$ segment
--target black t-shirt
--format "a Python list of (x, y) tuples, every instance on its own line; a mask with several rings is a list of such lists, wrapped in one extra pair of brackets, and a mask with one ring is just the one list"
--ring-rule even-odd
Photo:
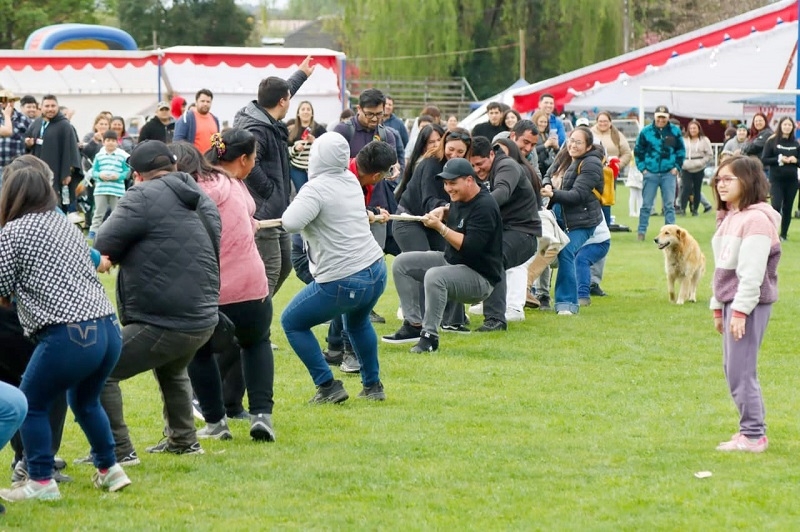
[(464, 264), (486, 278), (493, 287), (500, 281), (503, 269), (502, 257), (503, 229), (499, 206), (486, 188), (482, 187), (480, 191), (470, 202), (451, 202), (446, 226), (465, 235), (460, 251), (449, 245), (445, 251), (445, 259), (450, 265)]
[(508, 129), (503, 122), (496, 126), (491, 124), (490, 122), (484, 122), (475, 126), (472, 131), (472, 137), (483, 136), (487, 138), (491, 142), (498, 133), (508, 131)]

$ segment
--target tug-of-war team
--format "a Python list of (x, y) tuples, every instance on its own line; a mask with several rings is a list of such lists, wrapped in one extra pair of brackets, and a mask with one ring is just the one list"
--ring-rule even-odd
[[(388, 284), (385, 254), (396, 255), (391, 267), (403, 322), (399, 330), (381, 339), (389, 343), (413, 343), (412, 352), (438, 351), (441, 332), (470, 333), (464, 304), (485, 317), (477, 332), (503, 331), (530, 306), (569, 317), (605, 293), (599, 286), (610, 241), (609, 183), (636, 158), (628, 181), (642, 241), (660, 188), (666, 224), (674, 224), (676, 207), (698, 216), (703, 173), (713, 154), (699, 122), (691, 121), (683, 134), (662, 105), (631, 147), (606, 112), (590, 128), (583, 118), (568, 135), (547, 93), (529, 120), (499, 103), (488, 104), (487, 121), (468, 131), (430, 105), (409, 129), (393, 113), (394, 100), (374, 88), (362, 91), (357, 107), (328, 129), (315, 121), (311, 102), (301, 102), (295, 118), (284, 122), (292, 97), (314, 70), (309, 57), (288, 80), (270, 76), (259, 84), (257, 98), (237, 112), (232, 128), (223, 130), (210, 110), (214, 94), (203, 88), (189, 108), (180, 96), (159, 105), (134, 142), (121, 117), (101, 114), (81, 142), (54, 95), (20, 99), (1, 91), (0, 146), (0, 445), (10, 441), (15, 452), (11, 488), (0, 490), (4, 501), (60, 499), (58, 483), (71, 481), (58, 455), (68, 404), (91, 446), (88, 455), (74, 462), (94, 465), (93, 485), (115, 493), (131, 483), (125, 468), (141, 463), (125, 425), (120, 381), (153, 369), (164, 403), (164, 439), (146, 450), (151, 453), (203, 454), (198, 438), (232, 439), (229, 420), (248, 420), (253, 440), (274, 443), (272, 298), (293, 270), (305, 284), (284, 310), (279, 321), (292, 348), (306, 366), (317, 390), (311, 403), (340, 403), (350, 396), (330, 368), (361, 375), (360, 399), (382, 401), (386, 396), (380, 375), (374, 307)], [(714, 236), (713, 323), (722, 335), (725, 375), (740, 416), (739, 431), (718, 450), (760, 452), (767, 448), (763, 405), (756, 369), (757, 355), (777, 293), (777, 267), (797, 188), (798, 147), (791, 118), (782, 119), (775, 134), (758, 114), (751, 129), (734, 129), (711, 182), (717, 211), (717, 230)], [(97, 276), (118, 265), (116, 311)], [(328, 322), (327, 349), (322, 349), (311, 328)], [(74, 224), (76, 206), (86, 214), (88, 236)], [(551, 304), (551, 267), (558, 265)], [(196, 431), (194, 415), (203, 417), (206, 426)], [(683, 181), (676, 199), (677, 176)]]

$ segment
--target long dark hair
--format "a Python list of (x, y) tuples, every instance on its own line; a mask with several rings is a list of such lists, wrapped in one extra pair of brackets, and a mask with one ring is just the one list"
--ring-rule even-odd
[[(755, 113), (751, 122), (751, 126), (749, 130), (749, 139), (753, 140), (765, 129), (769, 129), (769, 120), (765, 114), (760, 112)], [(764, 119), (765, 125), (762, 130), (757, 130), (754, 126), (755, 118), (759, 116)]]
[(170, 150), (177, 158), (177, 170), (183, 172), (190, 174), (196, 181), (203, 181), (216, 179), (219, 174), (222, 173), (220, 169), (216, 168), (208, 162), (194, 145), (184, 141), (179, 141), (169, 145)]
[(502, 138), (495, 141), (494, 146), (497, 146), (501, 144), (508, 149), (508, 156), (523, 167), (529, 175), (533, 187), (535, 191), (539, 191), (542, 187), (542, 184), (536, 171), (528, 160), (522, 156), (521, 152), (515, 142), (509, 138)]
[(305, 128), (302, 126), (299, 113), (301, 107), (306, 103), (311, 109), (311, 121), (308, 127), (309, 127), (312, 133), (317, 129), (318, 125), (314, 117), (314, 108), (310, 101), (301, 101), (297, 108), (295, 119), (294, 123), (289, 128), (289, 143), (290, 145), (299, 140)]
[(693, 124), (698, 127), (698, 139), (702, 139), (705, 135), (702, 128), (701, 124), (696, 119), (692, 119), (687, 123), (685, 137), (691, 140), (691, 135), (689, 132), (689, 127)]
[(14, 160), (4, 168), (2, 193), (0, 191), (0, 226), (4, 226), (10, 222), (31, 213), (41, 213), (54, 210), (58, 202), (53, 183), (53, 174), (49, 167), (41, 160), (31, 155), (22, 155)]
[(408, 160), (401, 180), (395, 191), (395, 196), (398, 200), (406, 188), (413, 174), (417, 161), (423, 157), (427, 150), (427, 144), (433, 132), (437, 132), (440, 137), (440, 141), (444, 142), (445, 133), (444, 128), (437, 124), (429, 124), (420, 130), (419, 134), (409, 159)]

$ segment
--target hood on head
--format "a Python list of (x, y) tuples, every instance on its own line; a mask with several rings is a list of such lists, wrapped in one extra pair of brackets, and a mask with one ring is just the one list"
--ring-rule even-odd
[(350, 148), (346, 139), (340, 134), (333, 132), (329, 132), (315, 140), (311, 148), (309, 158), (309, 167), (308, 174), (310, 179), (324, 175), (340, 175), (347, 171), (350, 157)]
[(186, 100), (180, 96), (174, 96), (171, 102), (171, 114), (175, 119), (179, 118), (182, 114), (182, 107)]

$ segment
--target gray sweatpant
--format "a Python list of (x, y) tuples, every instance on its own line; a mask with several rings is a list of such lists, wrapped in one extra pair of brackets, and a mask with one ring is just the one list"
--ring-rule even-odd
[(723, 308), (723, 367), (731, 395), (740, 415), (740, 433), (752, 439), (759, 438), (765, 434), (765, 413), (760, 386), (757, 375), (757, 357), (771, 314), (771, 304), (758, 304), (746, 319), (744, 336), (737, 342), (729, 331), (732, 312), (731, 305), (727, 303)]
[[(395, 258), (392, 268), (394, 281), (405, 320), (413, 324), (421, 323), (424, 331), (437, 335), (447, 301), (473, 304), (483, 301), (491, 294), (493, 287), (486, 279), (474, 270), (464, 265), (451, 265), (445, 261), (443, 252), (432, 251), (402, 253)], [(420, 285), (424, 286), (425, 308), (423, 317), (420, 305)]]

